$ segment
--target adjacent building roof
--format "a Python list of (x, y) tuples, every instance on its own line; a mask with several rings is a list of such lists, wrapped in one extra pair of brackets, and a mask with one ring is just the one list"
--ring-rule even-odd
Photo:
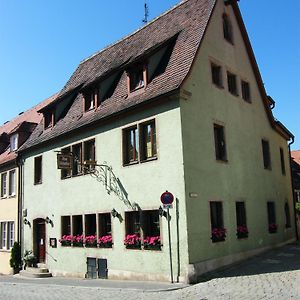
[[(0, 137), (7, 139), (9, 135), (15, 132), (19, 129), (20, 130), (25, 130), (30, 129), (37, 124), (41, 122), (42, 118), (42, 114), (37, 111), (46, 106), (54, 100), (57, 96), (57, 93), (37, 105), (26, 111), (20, 114), (12, 120), (7, 122), (0, 127)], [(14, 152), (10, 152), (9, 146), (4, 152), (0, 154), (0, 165), (14, 160), (18, 155)]]
[(291, 155), (294, 161), (299, 165), (300, 165), (300, 150), (294, 150), (296, 151), (291, 151)]

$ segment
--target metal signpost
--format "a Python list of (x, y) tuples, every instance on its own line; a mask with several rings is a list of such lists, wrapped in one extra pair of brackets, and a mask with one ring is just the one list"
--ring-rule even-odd
[(170, 224), (170, 218), (169, 209), (173, 207), (172, 204), (174, 200), (174, 198), (173, 194), (167, 191), (161, 195), (160, 199), (163, 205), (163, 207), (167, 209), (167, 213), (168, 229), (169, 248), (170, 262), (171, 280), (172, 284), (174, 282), (173, 277), (172, 257), (171, 239)]

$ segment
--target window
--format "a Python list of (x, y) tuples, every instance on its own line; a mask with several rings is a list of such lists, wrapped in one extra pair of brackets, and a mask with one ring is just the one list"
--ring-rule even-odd
[[(65, 179), (66, 178), (71, 177), (72, 171), (72, 169), (61, 169), (61, 179)], [(63, 154), (70, 154), (71, 156), (71, 147), (67, 147), (61, 150), (62, 155)], [(73, 166), (73, 163), (72, 164)]]
[(7, 173), (2, 173), (1, 176), (1, 197), (6, 197), (7, 195)]
[(151, 158), (156, 157), (156, 135), (155, 124), (154, 120), (152, 121), (144, 124), (140, 126), (141, 134), (141, 151), (142, 149), (141, 156), (141, 160), (146, 160)]
[(7, 249), (7, 222), (1, 222), (1, 249)]
[(112, 248), (113, 241), (112, 238), (111, 218), (111, 214), (109, 213), (101, 213), (98, 218), (99, 222), (99, 237), (98, 241), (100, 249), (101, 248)]
[(72, 148), (72, 153), (74, 158), (73, 161), (72, 175), (74, 176), (79, 175), (82, 173), (82, 143), (71, 146), (73, 147)]
[(280, 155), (281, 167), (281, 171), (284, 176), (286, 173), (285, 167), (284, 152), (282, 148), (280, 148)]
[(146, 69), (144, 66), (140, 65), (138, 66), (137, 66), (128, 72), (129, 82), (129, 91), (132, 92), (138, 89), (145, 87), (146, 83)]
[(211, 67), (212, 81), (215, 85), (221, 88), (223, 87), (222, 74), (222, 70), (221, 66), (217, 65), (213, 63), (211, 63)]
[(248, 82), (242, 80), (241, 83), (242, 97), (245, 101), (250, 103), (251, 102), (250, 91), (250, 86)]
[(14, 222), (0, 222), (0, 245), (0, 249), (8, 250), (12, 248), (14, 243), (15, 237), (15, 233)]
[[(85, 171), (86, 172), (91, 170), (95, 168), (94, 167), (93, 162), (94, 164), (96, 163), (95, 156), (95, 140), (92, 140), (84, 142), (84, 163), (86, 164)], [(92, 163), (93, 164), (88, 164), (88, 163)]]
[(138, 160), (139, 150), (138, 131), (137, 126), (135, 126), (124, 130), (123, 133), (124, 156), (123, 158), (124, 164), (128, 164), (139, 161)]
[[(95, 141), (94, 139), (73, 145), (69, 147), (64, 148), (60, 151), (64, 154), (68, 154), (72, 155), (72, 159), (73, 161), (72, 166), (72, 170), (68, 169), (62, 169), (61, 172), (61, 179), (65, 179), (74, 176), (83, 175), (83, 170), (86, 175), (90, 169), (91, 170), (96, 162), (95, 159)], [(83, 165), (85, 162), (87, 166), (83, 167)]]
[(92, 89), (84, 94), (84, 110), (85, 112), (96, 108), (100, 105), (99, 89)]
[(271, 160), (270, 153), (269, 142), (265, 140), (262, 140), (262, 148), (263, 158), (264, 168), (267, 169), (271, 170)]
[(219, 160), (223, 161), (227, 161), (226, 148), (225, 138), (224, 131), (224, 127), (220, 125), (216, 124), (214, 124), (214, 131), (215, 147), (215, 151), (216, 159)]
[(210, 202), (210, 217), (211, 221), (212, 241), (215, 242), (224, 241), (226, 236), (225, 233), (224, 225), (223, 220), (223, 213), (222, 202), (216, 201), (212, 201), (214, 202)]
[(233, 37), (232, 26), (231, 22), (229, 18), (226, 14), (223, 14), (223, 34), (225, 39), (232, 44), (233, 44)]
[(273, 202), (267, 202), (267, 206), (268, 220), (268, 228), (270, 233), (274, 233), (277, 232), (276, 216), (275, 213), (275, 203)]
[(123, 130), (123, 164), (127, 165), (141, 161), (146, 161), (157, 157), (156, 132), (155, 121), (151, 119), (151, 121), (141, 124), (138, 127), (137, 125), (127, 128)]
[(97, 232), (96, 225), (96, 214), (87, 214), (89, 215), (85, 215), (85, 236), (96, 236)]
[(227, 76), (228, 90), (231, 94), (237, 96), (238, 94), (237, 90), (236, 75), (229, 72), (227, 72)]
[(42, 156), (39, 156), (34, 158), (34, 184), (41, 184), (42, 182)]
[(61, 219), (61, 226), (62, 236), (66, 235), (68, 235), (66, 236), (71, 235), (71, 217), (69, 216), (62, 216)]
[(15, 238), (14, 234), (15, 236), (14, 222), (8, 222), (8, 248), (11, 249), (13, 247)]
[(237, 234), (237, 238), (244, 238), (248, 237), (248, 231), (246, 217), (245, 203), (243, 202), (236, 202), (236, 216)]
[(285, 226), (286, 228), (290, 228), (291, 226), (291, 220), (289, 206), (287, 201), (284, 206), (285, 216)]
[(82, 215), (76, 215), (72, 216), (72, 230), (73, 232), (72, 231), (73, 236), (79, 236), (83, 235), (83, 224)]
[(10, 172), (9, 170), (9, 196), (14, 196), (16, 193), (16, 172), (15, 170), (11, 170)]
[(45, 112), (44, 115), (44, 128), (46, 129), (52, 127), (54, 124), (54, 113), (52, 112)]
[(158, 210), (147, 210), (145, 211), (141, 211), (125, 212), (126, 235), (124, 243), (125, 241), (126, 248), (131, 249), (140, 249), (143, 247), (144, 250), (161, 250), (160, 227), (160, 219)]
[(18, 134), (15, 134), (11, 136), (10, 139), (10, 151), (14, 151), (18, 149)]

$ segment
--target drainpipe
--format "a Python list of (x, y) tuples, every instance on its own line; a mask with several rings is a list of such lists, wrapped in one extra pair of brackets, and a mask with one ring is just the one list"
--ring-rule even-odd
[(24, 247), (23, 232), (23, 225), (24, 227), (23, 220), (23, 198), (24, 194), (23, 192), (24, 188), (23, 184), (24, 180), (24, 162), (22, 159), (18, 159), (17, 163), (18, 167), (18, 215), (18, 242), (19, 242), (21, 246), (21, 250), (22, 260), (23, 258)]
[(293, 177), (292, 166), (291, 146), (294, 142), (294, 136), (292, 136), (292, 139), (290, 143), (289, 141), (288, 147), (289, 151), (290, 167), (291, 184), (292, 190), (293, 200), (294, 214), (295, 232), (296, 239), (299, 240), (299, 237), (297, 225), (296, 212), (296, 201), (294, 185)]

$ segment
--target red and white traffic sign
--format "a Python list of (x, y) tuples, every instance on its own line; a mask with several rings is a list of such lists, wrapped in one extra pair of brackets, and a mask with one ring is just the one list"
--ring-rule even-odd
[(163, 193), (160, 198), (161, 201), (165, 208), (166, 207), (172, 207), (172, 204), (174, 200), (174, 198), (173, 194), (167, 191)]

